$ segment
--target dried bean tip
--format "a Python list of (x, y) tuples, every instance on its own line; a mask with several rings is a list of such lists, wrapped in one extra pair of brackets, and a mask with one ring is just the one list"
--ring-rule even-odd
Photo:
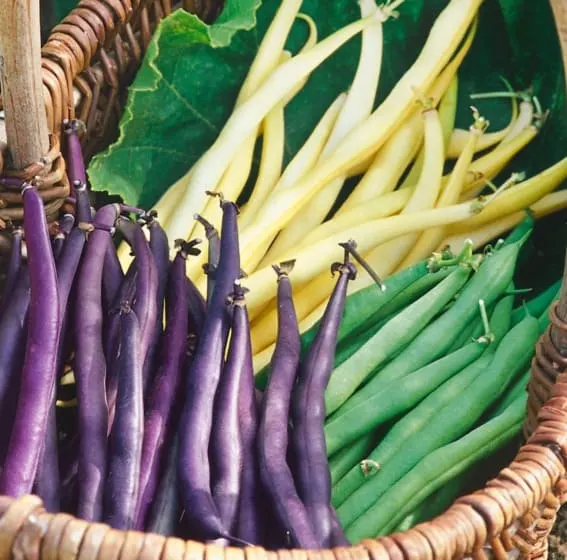
[(84, 233), (88, 233), (92, 232), (95, 228), (93, 224), (89, 222), (79, 222), (76, 227), (80, 230), (86, 232)]
[(331, 274), (334, 276), (337, 272), (340, 274), (349, 274), (349, 280), (354, 280), (356, 277), (358, 272), (356, 266), (351, 262), (334, 262), (331, 266)]
[(197, 246), (203, 241), (199, 238), (195, 238), (188, 241), (181, 239), (176, 239), (174, 242), (174, 247), (178, 249), (179, 254), (186, 260), (189, 256), (196, 256), (200, 254), (201, 250)]
[(82, 135), (86, 133), (87, 129), (86, 124), (82, 120), (78, 119), (65, 119), (63, 122), (63, 132), (66, 134), (70, 134), (75, 132)]
[(75, 190), (86, 190), (87, 188), (87, 184), (79, 180), (75, 180), (72, 184)]
[(232, 293), (227, 296), (226, 303), (229, 305), (245, 305), (245, 295), (250, 290), (241, 284), (240, 279), (236, 279), (233, 285), (233, 289)]
[(153, 209), (152, 209), (148, 211), (142, 216), (141, 217), (145, 222), (148, 227), (154, 227), (157, 223), (159, 226), (158, 214), (157, 210)]
[(207, 240), (214, 236), (218, 235), (216, 228), (207, 220), (202, 216), (197, 213), (193, 215), (194, 220), (200, 223), (204, 227)]
[(23, 195), (26, 191), (30, 189), (35, 188), (33, 184), (32, 183), (27, 181), (23, 181), (21, 187), (21, 194)]
[(294, 267), (295, 263), (295, 258), (290, 260), (281, 262), (277, 264), (272, 265), (273, 270), (275, 271), (278, 277), (278, 280), (283, 277), (287, 277)]
[[(349, 260), (348, 255), (352, 256), (357, 263), (365, 270), (379, 287), (382, 292), (386, 291), (386, 286), (380, 277), (367, 261), (362, 256), (356, 249), (357, 245), (355, 240), (351, 239), (346, 242), (342, 242), (338, 244), (345, 250), (345, 259), (344, 264), (348, 264)], [(351, 278), (353, 280), (356, 276), (356, 271)], [(333, 268), (331, 268), (331, 272), (333, 273)]]
[(376, 474), (381, 468), (381, 464), (373, 460), (367, 459), (361, 461), (359, 465), (362, 473), (364, 477)]

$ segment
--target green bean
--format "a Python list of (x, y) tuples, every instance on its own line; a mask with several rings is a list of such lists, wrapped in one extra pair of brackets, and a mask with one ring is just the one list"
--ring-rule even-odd
[(526, 313), (538, 317), (547, 312), (551, 304), (559, 297), (559, 293), (561, 286), (561, 280), (559, 280), (548, 287), (539, 294), (528, 301), (525, 301), (513, 311), (512, 318), (513, 324), (517, 323), (524, 317)]
[(370, 432), (348, 446), (343, 448), (337, 453), (330, 457), (329, 462), (332, 484), (334, 484), (348, 472), (351, 468), (362, 460), (376, 445), (378, 437), (376, 432)]
[[(397, 422), (367, 458), (367, 462), (362, 465), (387, 464), (403, 446), (406, 439), (414, 432), (418, 432), (427, 425), (436, 414), (439, 409), (450, 403), (462, 393), (465, 389), (484, 369), (489, 363), (495, 351), (494, 347), (505, 334), (509, 327), (513, 297), (509, 296), (500, 301), (497, 305), (490, 321), (495, 340), (486, 353), (445, 383), (426, 398), (415, 408)], [(367, 475), (359, 464), (348, 472), (333, 488), (333, 506), (338, 507), (368, 481)]]
[(325, 406), (328, 415), (337, 410), (371, 373), (377, 367), (396, 354), (424, 328), (445, 304), (449, 302), (466, 281), (469, 275), (469, 270), (463, 267), (459, 267), (440, 283), (427, 293), (395, 316), (354, 354), (333, 372), (325, 394)]
[(359, 333), (356, 338), (349, 338), (345, 340), (338, 346), (335, 357), (334, 364), (334, 368), (338, 367), (347, 360), (355, 353), (380, 329), (389, 321), (391, 317), (387, 317), (381, 320), (380, 320), (363, 332)]
[[(399, 379), (445, 354), (450, 347), (478, 311), (478, 301), (482, 299), (488, 307), (502, 295), (511, 282), (514, 273), (516, 260), (523, 241), (522, 239), (514, 244), (505, 246), (486, 257), (476, 273), (466, 285), (462, 292), (450, 309), (422, 330), (403, 351), (400, 355), (378, 370), (378, 362), (373, 371), (379, 370), (344, 406), (353, 407), (364, 401), (377, 392), (387, 383)], [(343, 376), (356, 374), (358, 366), (357, 353), (341, 367)], [(408, 330), (412, 330), (413, 321), (404, 326)], [(375, 346), (381, 346), (383, 341), (379, 340)]]
[(409, 410), (448, 379), (476, 360), (486, 350), (486, 344), (472, 342), (462, 348), (398, 380), (384, 386), (381, 391), (342, 414), (342, 407), (328, 420), (325, 426), (325, 434), (328, 454), (335, 453), (358, 438), (370, 432), (383, 423)]
[[(336, 368), (349, 358), (402, 309), (412, 303), (445, 278), (456, 268), (454, 267), (447, 267), (435, 272), (429, 273), (415, 281), (379, 309), (369, 322), (362, 323), (340, 342), (338, 346), (334, 363), (334, 368)], [(308, 348), (305, 346), (304, 351)]]
[[(353, 497), (358, 495), (359, 491), (365, 489), (371, 480), (375, 478), (378, 471), (393, 458), (404, 447), (405, 439), (425, 426), (440, 408), (439, 400), (442, 395), (446, 402), (450, 402), (461, 394), (472, 381), (490, 362), (492, 356), (485, 354), (440, 387), (425, 399), (415, 408), (399, 420), (367, 458), (351, 469), (333, 488), (332, 503), (338, 510), (340, 519), (342, 524), (353, 521), (359, 513)], [(343, 505), (347, 508), (342, 511)]]
[[(487, 466), (494, 466), (494, 453), (482, 460), (480, 464), (476, 462), (467, 468), (465, 472), (458, 474), (430, 495), (424, 498), (422, 502), (397, 525), (393, 531), (397, 532), (407, 530), (419, 523), (430, 520), (445, 511), (454, 501), (458, 496), (462, 495), (465, 488), (469, 488), (472, 480), (477, 479), (479, 474), (487, 471)], [(493, 419), (503, 413), (517, 400), (525, 396), (529, 379), (532, 371), (528, 368), (506, 391), (502, 398), (489, 409), (484, 416), (483, 424)]]
[[(494, 462), (499, 459), (495, 456), (499, 450), (496, 451), (467, 467), (465, 471), (457, 474), (430, 495), (426, 496), (416, 508), (410, 513), (392, 531), (388, 527), (388, 532), (394, 532), (405, 531), (419, 523), (431, 520), (445, 511), (454, 501), (457, 497), (470, 490), (472, 483), (478, 488), (479, 476), (483, 478), (485, 473), (494, 468)], [(527, 383), (531, 373), (529, 369), (508, 389), (504, 395), (484, 416), (482, 424), (488, 422), (501, 414), (518, 399), (525, 397)]]
[[(472, 428), (485, 411), (499, 397), (509, 380), (528, 365), (533, 352), (533, 347), (539, 335), (537, 319), (531, 317), (527, 317), (508, 332), (498, 346), (490, 363), (459, 396), (455, 401), (439, 408), (424, 430), (412, 433), (403, 438), (404, 450), (392, 457), (388, 463), (381, 462), (382, 466), (378, 475), (371, 478), (342, 504), (338, 511), (339, 518), (344, 527), (347, 527), (361, 516), (395, 483), (429, 453), (461, 436)], [(432, 401), (437, 400), (430, 394)]]
[[(400, 292), (382, 307), (377, 314), (364, 323), (361, 323), (361, 329), (366, 328), (377, 320), (382, 320), (387, 317), (391, 317), (411, 304), (424, 295), (443, 280), (455, 270), (455, 266), (440, 269), (435, 272), (431, 272), (419, 278)], [(356, 337), (360, 329), (355, 329), (352, 333), (349, 338)]]
[(471, 465), (498, 449), (518, 434), (521, 429), (524, 418), (526, 398), (523, 396), (515, 401), (500, 415), (455, 441), (437, 449), (426, 456), (395, 484), (362, 516), (346, 529), (347, 538), (353, 543), (365, 538), (387, 534), (425, 497), (465, 470)]
[(419, 523), (430, 520), (444, 512), (463, 492), (463, 489), (467, 484), (470, 473), (468, 472), (454, 477), (433, 493), (424, 497), (424, 499), (397, 525), (389, 532), (405, 532)]
[(513, 380), (509, 387), (506, 390), (501, 399), (500, 399), (487, 411), (486, 416), (489, 419), (497, 416), (510, 406), (515, 400), (519, 398), (527, 392), (527, 387), (531, 374), (531, 370), (529, 367), (525, 372), (520, 375), (517, 379)]

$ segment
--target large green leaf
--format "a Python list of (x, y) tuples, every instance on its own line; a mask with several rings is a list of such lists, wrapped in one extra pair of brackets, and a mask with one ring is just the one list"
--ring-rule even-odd
[[(95, 189), (120, 195), (130, 202), (145, 205), (152, 205), (172, 182), (181, 176), (211, 144), (232, 110), (238, 91), (257, 49), (258, 44), (279, 4), (279, 0), (264, 0), (260, 8), (260, 0), (228, 0), (224, 12), (213, 26), (207, 26), (194, 17), (180, 10), (164, 20), (156, 32), (140, 72), (130, 90), (128, 102), (122, 121), (120, 139), (105, 152), (94, 159), (89, 168), (89, 177)], [(286, 158), (295, 153), (332, 100), (349, 86), (355, 70), (360, 48), (360, 39), (355, 37), (313, 74), (307, 85), (286, 109)], [(428, 0), (426, 12), (424, 0), (409, 0), (402, 6), (400, 20), (388, 22), (385, 28), (385, 57), (378, 99), (383, 98), (417, 55), (433, 18), (447, 0)], [(302, 11), (311, 15), (317, 23), (320, 38), (360, 16), (356, 0), (304, 0)], [(306, 40), (306, 24), (298, 20), (293, 28), (286, 47), (295, 52)]]

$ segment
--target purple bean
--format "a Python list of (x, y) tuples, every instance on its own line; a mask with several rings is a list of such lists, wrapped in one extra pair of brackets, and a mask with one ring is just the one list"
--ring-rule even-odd
[(66, 239), (73, 227), (75, 222), (75, 217), (71, 214), (65, 214), (59, 221), (58, 227), (58, 231), (54, 237), (52, 243), (53, 254), (56, 262), (57, 262), (61, 255)]
[[(82, 223), (72, 229), (66, 241), (60, 259), (56, 262), (57, 279), (59, 298), (59, 312), (62, 328), (57, 355), (57, 372), (63, 372), (66, 355), (65, 346), (65, 335), (69, 317), (69, 300), (86, 241), (86, 232)], [(55, 512), (60, 509), (60, 478), (56, 418), (56, 389), (55, 384), (52, 391), (50, 410), (46, 435), (39, 464), (35, 485), (35, 493), (41, 497), (48, 511)]]
[[(202, 295), (192, 280), (186, 277), (186, 288), (188, 300), (189, 312), (189, 332), (197, 339), (203, 329), (206, 313), (206, 302)], [(198, 246), (202, 241), (197, 238), (187, 242), (180, 240), (176, 240), (175, 245), (181, 249), (187, 256), (195, 256), (199, 255), (201, 251)], [(167, 319), (167, 310), (166, 308), (166, 321)]]
[(137, 278), (137, 264), (135, 259), (131, 264), (125, 276), (115, 300), (107, 315), (107, 319), (105, 327), (104, 346), (104, 352), (108, 366), (107, 372), (106, 389), (108, 407), (109, 423), (108, 429), (110, 430), (113, 422), (116, 398), (118, 387), (118, 371), (115, 365), (118, 364), (117, 357), (119, 350), (119, 345), (120, 309), (125, 306), (132, 306), (134, 301)]
[(79, 120), (69, 120), (64, 123), (63, 129), (65, 141), (64, 146), (65, 150), (67, 173), (70, 183), (73, 184), (77, 181), (83, 184), (87, 183), (86, 171), (78, 131), (85, 126)]
[(14, 287), (13, 295), (8, 301), (0, 320), (0, 382), (0, 425), (4, 427), (0, 432), (0, 465), (4, 462), (18, 399), (20, 379), (20, 372), (24, 361), (28, 311), (30, 300), (30, 281), (27, 264), (23, 264)]
[(59, 222), (59, 231), (64, 234), (65, 238), (67, 237), (75, 225), (75, 217), (73, 214), (65, 213), (61, 218)]
[(214, 287), (214, 278), (220, 255), (220, 238), (218, 232), (214, 226), (202, 216), (197, 214), (193, 217), (204, 227), (206, 236), (208, 241), (208, 253), (207, 262), (204, 266), (204, 270), (207, 275), (207, 300), (209, 300), (212, 295)]
[[(119, 314), (123, 306), (127, 305), (132, 306), (134, 301), (138, 270), (135, 258), (131, 263), (112, 299), (109, 303), (106, 315), (104, 342), (105, 355), (108, 357), (112, 354), (112, 350), (116, 339), (116, 334), (118, 331), (118, 326), (120, 321)], [(111, 247), (107, 247), (105, 258), (106, 265), (108, 250), (115, 250)], [(103, 271), (103, 283), (104, 281), (104, 269)], [(106, 295), (110, 296), (110, 293)]]
[(172, 424), (177, 424), (179, 414), (177, 410), (179, 401), (178, 395), (181, 387), (181, 373), (187, 348), (188, 324), (188, 299), (185, 287), (186, 275), (186, 253), (180, 249), (170, 268), (166, 299), (168, 319), (160, 354), (160, 365), (148, 396), (144, 427), (144, 436), (140, 477), (140, 496), (136, 518), (136, 528), (142, 531), (155, 494), (161, 468), (167, 447), (172, 441)]
[(164, 300), (168, 277), (168, 273), (170, 264), (169, 255), (169, 247), (167, 235), (156, 219), (152, 219), (148, 225), (150, 232), (149, 246), (155, 263), (157, 275), (156, 306), (156, 318), (153, 325), (146, 358), (144, 362), (144, 394), (146, 394), (148, 387), (155, 372), (156, 364), (157, 351), (163, 331), (163, 320)]
[(211, 494), (211, 483), (208, 451), (212, 424), (212, 406), (221, 372), (229, 325), (229, 315), (225, 301), (239, 275), (240, 267), (237, 221), (237, 208), (233, 203), (220, 200), (223, 212), (220, 258), (216, 276), (214, 289), (207, 312), (200, 339), (193, 359), (188, 367), (186, 397), (180, 428), (179, 474), (181, 495), (188, 524), (194, 535), (207, 539), (214, 539), (227, 536), (227, 529), (223, 525)]
[(21, 179), (16, 177), (11, 177), (3, 176), (5, 177), (0, 177), (0, 184), (3, 185), (13, 187), (23, 187), (24, 183), (25, 182)]
[(338, 330), (342, 318), (348, 282), (356, 277), (356, 269), (349, 259), (349, 254), (346, 250), (344, 264), (336, 263), (332, 266), (332, 272), (339, 271), (339, 277), (329, 301), (316, 336), (299, 368), (298, 382), (292, 397), (293, 447), (297, 458), (295, 475), (300, 496), (305, 504), (317, 536), (322, 545), (327, 548), (332, 546), (331, 477), (328, 465), (324, 429), (325, 412), (324, 393), (333, 369)]
[(43, 202), (36, 189), (27, 184), (23, 189), (24, 219), (24, 230), (26, 239), (31, 291), (25, 357), (20, 377), (20, 389), (17, 408), (5, 463), (0, 479), (0, 493), (18, 497), (31, 491), (37, 469), (41, 447), (45, 434), (52, 392), (55, 381), (58, 343), (60, 334), (59, 303), (56, 273)]
[(77, 384), (78, 413), (78, 422), (80, 438), (79, 455), (77, 516), (89, 521), (100, 521), (102, 514), (103, 494), (106, 472), (108, 413), (105, 384), (106, 372), (106, 364), (103, 345), (102, 272), (105, 255), (114, 224), (120, 213), (120, 206), (113, 204), (102, 207), (96, 214), (94, 222), (95, 229), (90, 233), (83, 261), (79, 270), (77, 285), (77, 300), (81, 305), (76, 308), (75, 326), (76, 334), (75, 372)]
[(45, 509), (52, 513), (60, 512), (61, 502), (61, 492), (60, 475), (58, 451), (58, 440), (56, 416), (55, 398), (52, 395), (52, 401), (50, 406), (45, 436), (45, 440), (42, 445), (42, 449), (36, 476), (33, 488), (33, 492), (42, 499)]
[(210, 444), (212, 494), (224, 527), (231, 533), (234, 531), (237, 518), (243, 462), (243, 451), (240, 427), (239, 392), (243, 383), (241, 379), (247, 360), (246, 352), (248, 352), (249, 326), (244, 315), (244, 297), (245, 291), (239, 284), (235, 284), (233, 294), (229, 297), (233, 308), (231, 334), (227, 360), (223, 368), (215, 396), (213, 411), (214, 420), (211, 431)]
[(186, 282), (186, 289), (189, 302), (189, 331), (197, 336), (202, 332), (204, 326), (206, 314), (206, 302), (201, 293), (191, 279), (187, 277)]
[(233, 337), (238, 325), (244, 339), (243, 348), (242, 370), (240, 377), (238, 408), (239, 424), (242, 449), (242, 466), (239, 507), (236, 530), (236, 536), (245, 541), (255, 544), (261, 544), (263, 527), (262, 518), (262, 505), (264, 501), (258, 479), (259, 475), (258, 466), (257, 437), (259, 418), (254, 381), (254, 373), (250, 335), (250, 326), (247, 309), (243, 302), (233, 310)]
[(288, 445), (288, 420), (291, 396), (296, 377), (300, 356), (300, 338), (296, 314), (293, 303), (291, 286), (288, 275), (294, 263), (290, 262), (274, 267), (278, 275), (278, 331), (276, 345), (270, 367), (270, 375), (265, 391), (258, 433), (258, 448), (260, 477), (262, 484), (272, 503), (273, 508), (284, 531), (288, 533), (292, 546), (315, 550), (321, 546), (315, 534), (305, 506), (297, 494), (292, 473), (285, 458)]
[(178, 474), (177, 470), (178, 452), (178, 438), (175, 437), (166, 454), (167, 461), (153, 500), (145, 528), (147, 532), (160, 534), (167, 537), (174, 536), (180, 520), (180, 503), (178, 489)]
[(331, 520), (331, 547), (347, 547), (351, 545), (350, 541), (346, 537), (343, 529), (338, 518), (336, 511), (334, 507), (330, 506)]
[(112, 239), (107, 245), (103, 267), (103, 276), (102, 285), (104, 310), (108, 313), (115, 302), (124, 279), (124, 275)]
[(158, 288), (158, 275), (155, 261), (151, 252), (150, 247), (141, 227), (137, 223), (133, 238), (133, 247), (136, 258), (138, 272), (136, 282), (136, 293), (133, 306), (133, 310), (139, 320), (141, 335), (141, 344), (140, 349), (142, 364), (145, 361), (151, 341), (157, 318), (157, 300), (156, 296)]
[(90, 224), (92, 221), (92, 208), (90, 202), (86, 182), (75, 181), (73, 185), (76, 197), (75, 205), (77, 222), (80, 224)]
[(68, 236), (60, 258), (56, 265), (60, 307), (60, 316), (64, 318), (68, 316), (68, 307), (70, 295), (75, 284), (80, 263), (86, 243), (87, 235), (87, 231), (79, 225), (71, 231)]
[(14, 289), (15, 283), (18, 277), (22, 264), (22, 249), (23, 229), (20, 227), (16, 227), (11, 233), (11, 243), (9, 260), (3, 290), (3, 294), (0, 308), (5, 309)]
[(109, 440), (108, 476), (105, 484), (104, 521), (114, 528), (125, 530), (133, 527), (139, 487), (143, 432), (143, 389), (141, 347), (141, 329), (135, 314), (130, 308), (122, 309), (120, 327), (121, 346), (120, 355), (120, 372), (115, 417)]
[(65, 235), (59, 232), (52, 238), (52, 251), (54, 258), (56, 262), (60, 258), (63, 248), (65, 240)]

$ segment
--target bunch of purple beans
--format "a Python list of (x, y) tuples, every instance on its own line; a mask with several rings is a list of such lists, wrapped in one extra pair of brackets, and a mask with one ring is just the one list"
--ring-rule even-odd
[[(273, 266), (277, 283), (278, 336), (265, 392), (255, 390), (246, 295), (241, 276), (236, 205), (218, 195), (222, 220), (221, 234), (200, 217), (208, 238), (207, 293), (205, 299), (186, 275), (186, 259), (200, 253), (199, 240), (175, 240), (176, 256), (170, 260), (170, 243), (154, 214), (121, 204), (106, 204), (95, 211), (91, 206), (76, 122), (67, 122), (64, 129), (67, 170), (73, 189), (75, 211), (60, 218), (58, 234), (50, 238), (41, 197), (33, 184), (23, 184), (24, 226), (13, 229), (0, 318), (0, 441), (0, 494), (17, 497), (31, 492), (40, 496), (49, 512), (64, 511), (93, 522), (104, 522), (117, 529), (135, 529), (223, 544), (315, 548), (348, 544), (330, 502), (331, 488), (324, 433), (324, 391), (332, 370), (338, 331), (349, 281), (357, 274), (346, 243), (344, 262), (331, 266), (338, 279), (314, 341), (302, 356), (289, 276), (293, 261)], [(116, 241), (124, 239), (130, 246), (135, 259), (124, 274), (116, 253)]]

